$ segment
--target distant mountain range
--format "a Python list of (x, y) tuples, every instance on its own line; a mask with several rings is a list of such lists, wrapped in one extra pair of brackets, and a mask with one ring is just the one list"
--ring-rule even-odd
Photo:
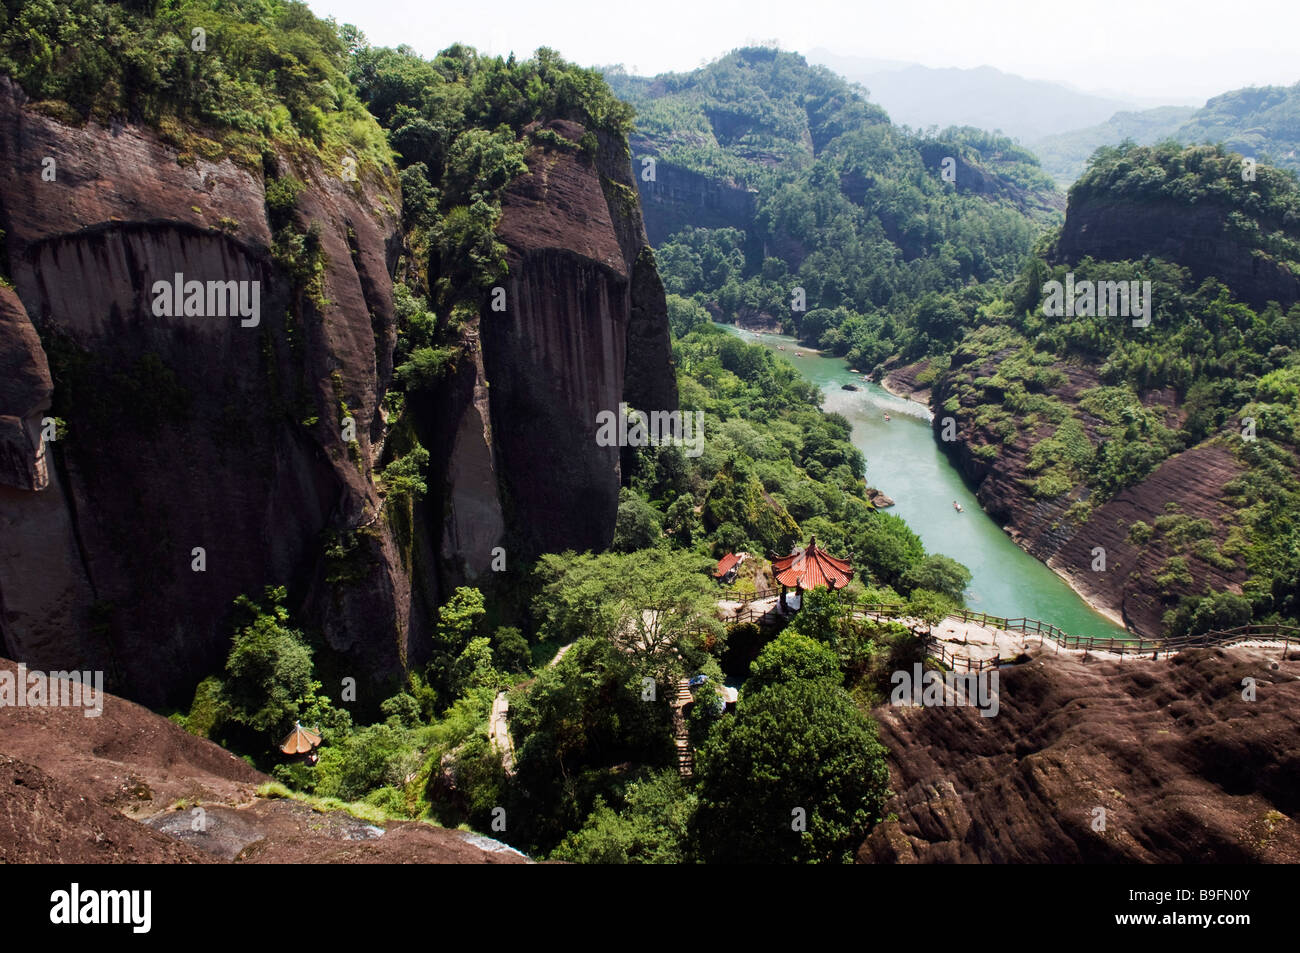
[(1164, 106), (1146, 110), (1118, 112), (1102, 123), (1049, 136), (1028, 143), (1028, 147), (1039, 157), (1045, 170), (1064, 188), (1081, 176), (1091, 155), (1100, 145), (1115, 145), (1128, 138), (1140, 145), (1149, 145), (1168, 137), (1177, 137), (1178, 131), (1198, 112), (1194, 107)]
[(1136, 97), (1127, 100), (1076, 90), (1056, 82), (1029, 79), (985, 66), (973, 69), (934, 68), (898, 61), (838, 55), (824, 49), (813, 49), (807, 58), (867, 87), (870, 100), (883, 107), (894, 122), (922, 130), (931, 126), (972, 126), (1009, 135), (1038, 155), (1045, 170), (1064, 188), (1081, 175), (1091, 154), (1101, 145), (1117, 145), (1127, 138), (1145, 146), (1170, 137), (1187, 144), (1222, 141), (1229, 149), (1300, 172), (1300, 85), (1249, 87), (1220, 94), (1198, 108), (1189, 102), (1157, 105)]
[(1001, 133), (1026, 143), (1048, 136), (1102, 123), (1118, 111), (1156, 104), (1135, 99), (1121, 99), (1075, 90), (1060, 83), (1025, 78), (987, 66), (972, 69), (932, 68), (912, 63), (836, 55), (822, 48), (809, 52), (808, 61), (827, 66), (849, 80), (867, 86), (870, 99), (884, 107), (894, 122), (918, 129), (967, 125)]

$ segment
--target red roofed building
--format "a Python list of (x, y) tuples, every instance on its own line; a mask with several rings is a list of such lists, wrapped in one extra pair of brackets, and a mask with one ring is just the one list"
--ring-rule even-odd
[(851, 580), (854, 570), (849, 562), (832, 556), (817, 546), (813, 535), (805, 548), (797, 549), (790, 555), (773, 559), (772, 566), (774, 577), (782, 586), (782, 604), (785, 605), (785, 589), (790, 588), (807, 591), (822, 587), (826, 587), (832, 590), (843, 588)]
[(734, 581), (739, 565), (742, 560), (741, 556), (731, 553), (727, 553), (718, 563), (713, 577), (727, 583)]

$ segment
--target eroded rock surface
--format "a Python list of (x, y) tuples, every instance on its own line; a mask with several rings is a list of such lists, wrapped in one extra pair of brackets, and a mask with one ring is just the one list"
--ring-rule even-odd
[[(1246, 648), (1189, 650), (1162, 661), (1090, 662), (1051, 654), (1051, 648), (1030, 663), (1000, 671), (999, 713), (983, 719), (974, 707), (879, 707), (875, 713), (889, 756), (894, 797), (885, 810), (898, 816), (877, 826), (857, 853), (862, 862), (980, 862), (985, 863), (1142, 862), (1295, 863), (1300, 857), (1300, 826), (1294, 820), (1300, 801), (1300, 652), (1281, 662), (1278, 652)], [(1243, 678), (1256, 679), (1255, 701), (1243, 700)]]

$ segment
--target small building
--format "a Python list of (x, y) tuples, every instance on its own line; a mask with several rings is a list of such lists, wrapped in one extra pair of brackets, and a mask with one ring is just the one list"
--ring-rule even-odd
[(714, 578), (726, 585), (732, 584), (736, 579), (739, 567), (746, 559), (750, 558), (750, 554), (743, 552), (738, 554), (728, 553), (719, 561), (713, 574)]
[[(814, 534), (806, 547), (794, 549), (789, 555), (772, 559), (773, 576), (782, 588), (781, 605), (797, 609), (802, 602), (802, 592), (824, 587), (834, 590), (845, 587), (852, 578), (854, 571), (849, 561), (832, 556), (816, 545)], [(793, 606), (787, 602), (787, 589), (795, 589), (795, 598)]]

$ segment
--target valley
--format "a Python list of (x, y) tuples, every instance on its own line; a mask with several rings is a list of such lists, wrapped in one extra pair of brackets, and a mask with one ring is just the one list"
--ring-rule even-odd
[[(853, 424), (852, 440), (868, 460), (866, 481), (896, 501), (889, 511), (903, 518), (929, 549), (954, 557), (970, 569), (973, 577), (965, 595), (968, 606), (977, 611), (1008, 617), (1026, 616), (1048, 621), (1071, 634), (1083, 636), (1127, 636), (1124, 627), (1098, 613), (1043, 564), (1026, 553), (981, 508), (980, 501), (936, 443), (927, 412), (921, 404), (890, 394), (878, 385), (861, 381), (844, 367), (842, 361), (802, 349), (795, 338), (765, 334), (756, 341), (769, 349), (784, 346), (786, 359), (825, 395), (824, 409), (844, 415)], [(861, 391), (843, 392), (841, 384), (858, 381)], [(737, 331), (744, 340), (755, 340), (753, 333)], [(961, 502), (964, 512), (954, 512), (951, 501)], [(788, 356), (800, 350), (803, 356), (794, 361)]]
[[(79, 673), (103, 704), (91, 720), (51, 692), (19, 707), (0, 692), (0, 860), (28, 863), (566, 863), (595, 864), (1295, 862), (1300, 731), (1300, 188), (1292, 147), (1295, 86), (1230, 90), (1194, 112), (1105, 116), (1127, 103), (976, 70), (984, 87), (1035, 103), (1019, 134), (1059, 138), (1051, 152), (978, 124), (904, 124), (860, 85), (776, 43), (739, 45), (680, 73), (585, 67), (546, 45), (504, 56), (441, 36), (437, 46), (386, 45), (295, 0), (6, 0), (0, 20), (0, 582), (0, 671)], [(919, 108), (977, 109), (979, 98), (931, 95), (960, 72), (913, 68), (889, 92)]]

